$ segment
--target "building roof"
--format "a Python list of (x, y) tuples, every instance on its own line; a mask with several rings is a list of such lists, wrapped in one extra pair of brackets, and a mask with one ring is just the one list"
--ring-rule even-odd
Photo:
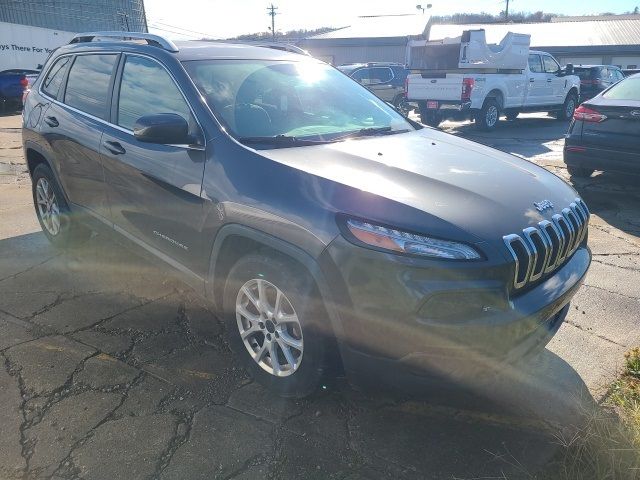
[(640, 18), (636, 19), (608, 20), (599, 20), (572, 22), (505, 24), (440, 25), (431, 25), (429, 33), (429, 40), (435, 40), (460, 36), (464, 30), (485, 29), (487, 41), (491, 43), (499, 43), (508, 32), (521, 33), (531, 35), (531, 46), (536, 48), (557, 47), (579, 47), (592, 46), (596, 47), (619, 46), (627, 45), (640, 47)]
[(633, 19), (640, 19), (640, 14), (621, 14), (619, 15), (598, 15), (576, 16), (565, 16), (551, 17), (550, 22), (554, 23), (571, 22), (598, 21), (614, 20)]
[(418, 35), (423, 35), (426, 31), (430, 16), (425, 14), (409, 14), (405, 15), (388, 15), (359, 17), (349, 26), (330, 32), (310, 37), (310, 40), (337, 39), (366, 38), (380, 38), (403, 37)]

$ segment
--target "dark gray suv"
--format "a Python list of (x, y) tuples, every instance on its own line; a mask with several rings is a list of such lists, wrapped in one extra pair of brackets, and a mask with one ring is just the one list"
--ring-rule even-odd
[(25, 102), (23, 130), (24, 149), (33, 184), (34, 204), (45, 235), (57, 246), (72, 246), (94, 231), (116, 233), (119, 239), (169, 267), (213, 304), (226, 321), (230, 344), (253, 377), (283, 396), (305, 396), (314, 390), (330, 365), (338, 364), (352, 378), (399, 386), (425, 379), (484, 374), (545, 345), (559, 327), (592, 259), (586, 243), (589, 211), (575, 191), (556, 176), (524, 160), (414, 123), (402, 116), (362, 86), (330, 66), (306, 56), (260, 47), (202, 42), (172, 43), (158, 36), (116, 33), (79, 34), (71, 43), (54, 52)]

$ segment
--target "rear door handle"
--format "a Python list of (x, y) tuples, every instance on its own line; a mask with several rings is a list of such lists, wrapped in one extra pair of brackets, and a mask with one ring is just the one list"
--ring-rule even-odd
[(59, 125), (59, 123), (55, 116), (45, 116), (44, 122), (51, 127), (58, 127)]
[(547, 80), (548, 83), (551, 83), (552, 81), (551, 77), (550, 79), (549, 77)]
[(531, 82), (535, 82), (535, 78), (530, 78), (529, 82), (530, 81)]
[(115, 155), (120, 155), (126, 153), (126, 151), (119, 142), (113, 141), (104, 141), (103, 144), (104, 148), (105, 148), (110, 152)]

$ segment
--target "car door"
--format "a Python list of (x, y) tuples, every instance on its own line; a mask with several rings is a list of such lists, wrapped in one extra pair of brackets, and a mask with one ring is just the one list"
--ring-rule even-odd
[(200, 275), (206, 268), (202, 263), (202, 239), (200, 233), (203, 217), (203, 201), (200, 195), (204, 168), (205, 153), (203, 140), (193, 145), (172, 145), (140, 142), (134, 136), (133, 131), (136, 121), (143, 116), (162, 113), (173, 113), (182, 116), (188, 123), (193, 137), (203, 139), (202, 131), (183, 93), (168, 70), (158, 61), (149, 57), (135, 54), (124, 54), (116, 78), (111, 113), (111, 125), (106, 127), (102, 141), (102, 155), (112, 220), (116, 229), (131, 240), (184, 271), (184, 267)]
[(544, 71), (541, 55), (536, 53), (537, 54), (530, 54), (528, 59), (529, 73), (527, 93), (525, 106), (545, 105), (550, 103), (551, 91), (551, 86), (547, 81), (547, 75)]
[(44, 97), (51, 100), (43, 115), (41, 133), (53, 153), (54, 163), (60, 181), (69, 201), (102, 218), (107, 218), (109, 214), (100, 154), (100, 143), (109, 109), (108, 104), (113, 75), (119, 55), (115, 53), (91, 53), (60, 57), (52, 66), (43, 80), (41, 91)]
[(541, 55), (543, 63), (544, 70), (547, 76), (546, 82), (551, 86), (550, 91), (550, 103), (555, 104), (562, 104), (565, 100), (565, 92), (566, 78), (561, 75), (561, 67), (553, 57), (549, 55)]

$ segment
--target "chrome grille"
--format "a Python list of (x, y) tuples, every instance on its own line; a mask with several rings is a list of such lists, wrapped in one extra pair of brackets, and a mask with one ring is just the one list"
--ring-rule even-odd
[(585, 203), (577, 197), (568, 207), (563, 209), (561, 214), (553, 214), (551, 221), (543, 220), (535, 227), (526, 227), (521, 234), (510, 234), (503, 237), (506, 246), (515, 262), (514, 287), (519, 289), (531, 282), (535, 282), (544, 275), (553, 271), (560, 266), (576, 251), (586, 234), (588, 227), (589, 211)]

